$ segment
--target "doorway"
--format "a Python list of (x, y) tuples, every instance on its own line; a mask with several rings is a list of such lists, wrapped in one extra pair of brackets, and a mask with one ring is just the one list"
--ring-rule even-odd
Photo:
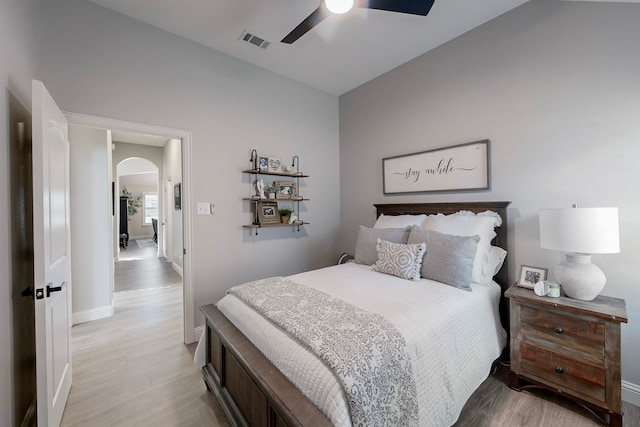
[[(181, 158), (181, 179), (182, 203), (180, 215), (173, 215), (174, 224), (179, 218), (182, 244), (180, 257), (183, 282), (182, 292), (183, 296), (183, 343), (188, 344), (195, 342), (194, 319), (193, 271), (191, 254), (192, 238), (192, 230), (190, 210), (191, 200), (191, 157), (192, 137), (191, 132), (183, 130), (162, 127), (74, 113), (65, 113), (70, 125), (76, 125), (109, 130), (113, 132), (126, 132), (134, 134), (159, 136), (180, 141), (179, 151)], [(158, 240), (161, 241), (160, 235), (163, 234), (163, 226), (158, 223)], [(113, 199), (118, 193), (118, 182), (115, 181)], [(119, 240), (115, 240), (118, 236), (114, 230), (115, 249), (119, 247)], [(158, 188), (163, 192), (167, 191), (164, 185)], [(172, 175), (171, 180), (177, 181), (177, 177)], [(174, 246), (177, 239), (173, 236)], [(175, 265), (175, 259), (171, 261)], [(163, 248), (164, 244), (158, 246)]]

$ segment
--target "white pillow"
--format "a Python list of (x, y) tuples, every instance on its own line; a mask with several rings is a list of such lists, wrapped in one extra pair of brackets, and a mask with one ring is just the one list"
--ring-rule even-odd
[(415, 215), (387, 215), (381, 214), (378, 218), (373, 228), (399, 228), (410, 227), (414, 225), (421, 226), (424, 222), (428, 215), (423, 214)]
[(492, 272), (495, 268), (495, 260), (490, 258), (491, 246), (491, 242), (496, 235), (494, 228), (502, 224), (502, 219), (498, 214), (492, 211), (486, 211), (478, 214), (468, 211), (460, 211), (454, 214), (448, 215), (439, 214), (437, 215), (429, 215), (423, 223), (422, 228), (436, 231), (447, 234), (462, 236), (472, 236), (476, 235), (480, 236), (480, 240), (474, 263), (472, 275), (472, 282), (482, 284), (490, 282), (493, 278)]
[(421, 277), (421, 269), (422, 261), (426, 251), (426, 245), (424, 242), (416, 244), (400, 244), (378, 239), (377, 243), (378, 259), (374, 265), (373, 270), (405, 279), (419, 281)]
[(508, 252), (499, 247), (495, 246), (491, 246), (488, 254), (488, 258), (487, 263), (483, 264), (483, 268), (482, 272), (484, 277), (489, 277), (493, 278), (497, 274), (501, 268)]

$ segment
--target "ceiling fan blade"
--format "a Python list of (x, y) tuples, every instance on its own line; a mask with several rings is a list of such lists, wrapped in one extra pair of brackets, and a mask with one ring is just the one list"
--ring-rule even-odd
[(323, 3), (295, 28), (280, 41), (283, 43), (290, 44), (294, 42), (327, 17), (330, 13)]
[(426, 16), (429, 12), (435, 0), (356, 0), (356, 6), (363, 8), (375, 9), (403, 13)]

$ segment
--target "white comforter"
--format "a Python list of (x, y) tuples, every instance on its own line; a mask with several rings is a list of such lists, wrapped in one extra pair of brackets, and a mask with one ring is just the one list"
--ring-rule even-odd
[[(500, 354), (506, 343), (506, 333), (501, 327), (498, 313), (499, 285), (472, 285), (472, 292), (463, 291), (434, 281), (423, 279), (417, 283), (372, 271), (368, 266), (349, 263), (290, 276), (293, 281), (318, 289), (366, 310), (380, 314), (392, 322), (405, 337), (414, 370), (418, 395), (420, 423), (425, 426), (449, 426), (455, 422), (470, 395), (488, 376), (492, 363)], [(350, 426), (349, 405), (340, 383), (324, 363), (233, 295), (227, 295), (217, 305), (229, 320), (277, 367), (337, 426)]]

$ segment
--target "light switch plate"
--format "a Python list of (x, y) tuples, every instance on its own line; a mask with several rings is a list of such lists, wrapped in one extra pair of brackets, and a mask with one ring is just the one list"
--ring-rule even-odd
[(197, 215), (210, 215), (211, 213), (210, 206), (212, 205), (209, 203), (201, 202), (197, 202)]

